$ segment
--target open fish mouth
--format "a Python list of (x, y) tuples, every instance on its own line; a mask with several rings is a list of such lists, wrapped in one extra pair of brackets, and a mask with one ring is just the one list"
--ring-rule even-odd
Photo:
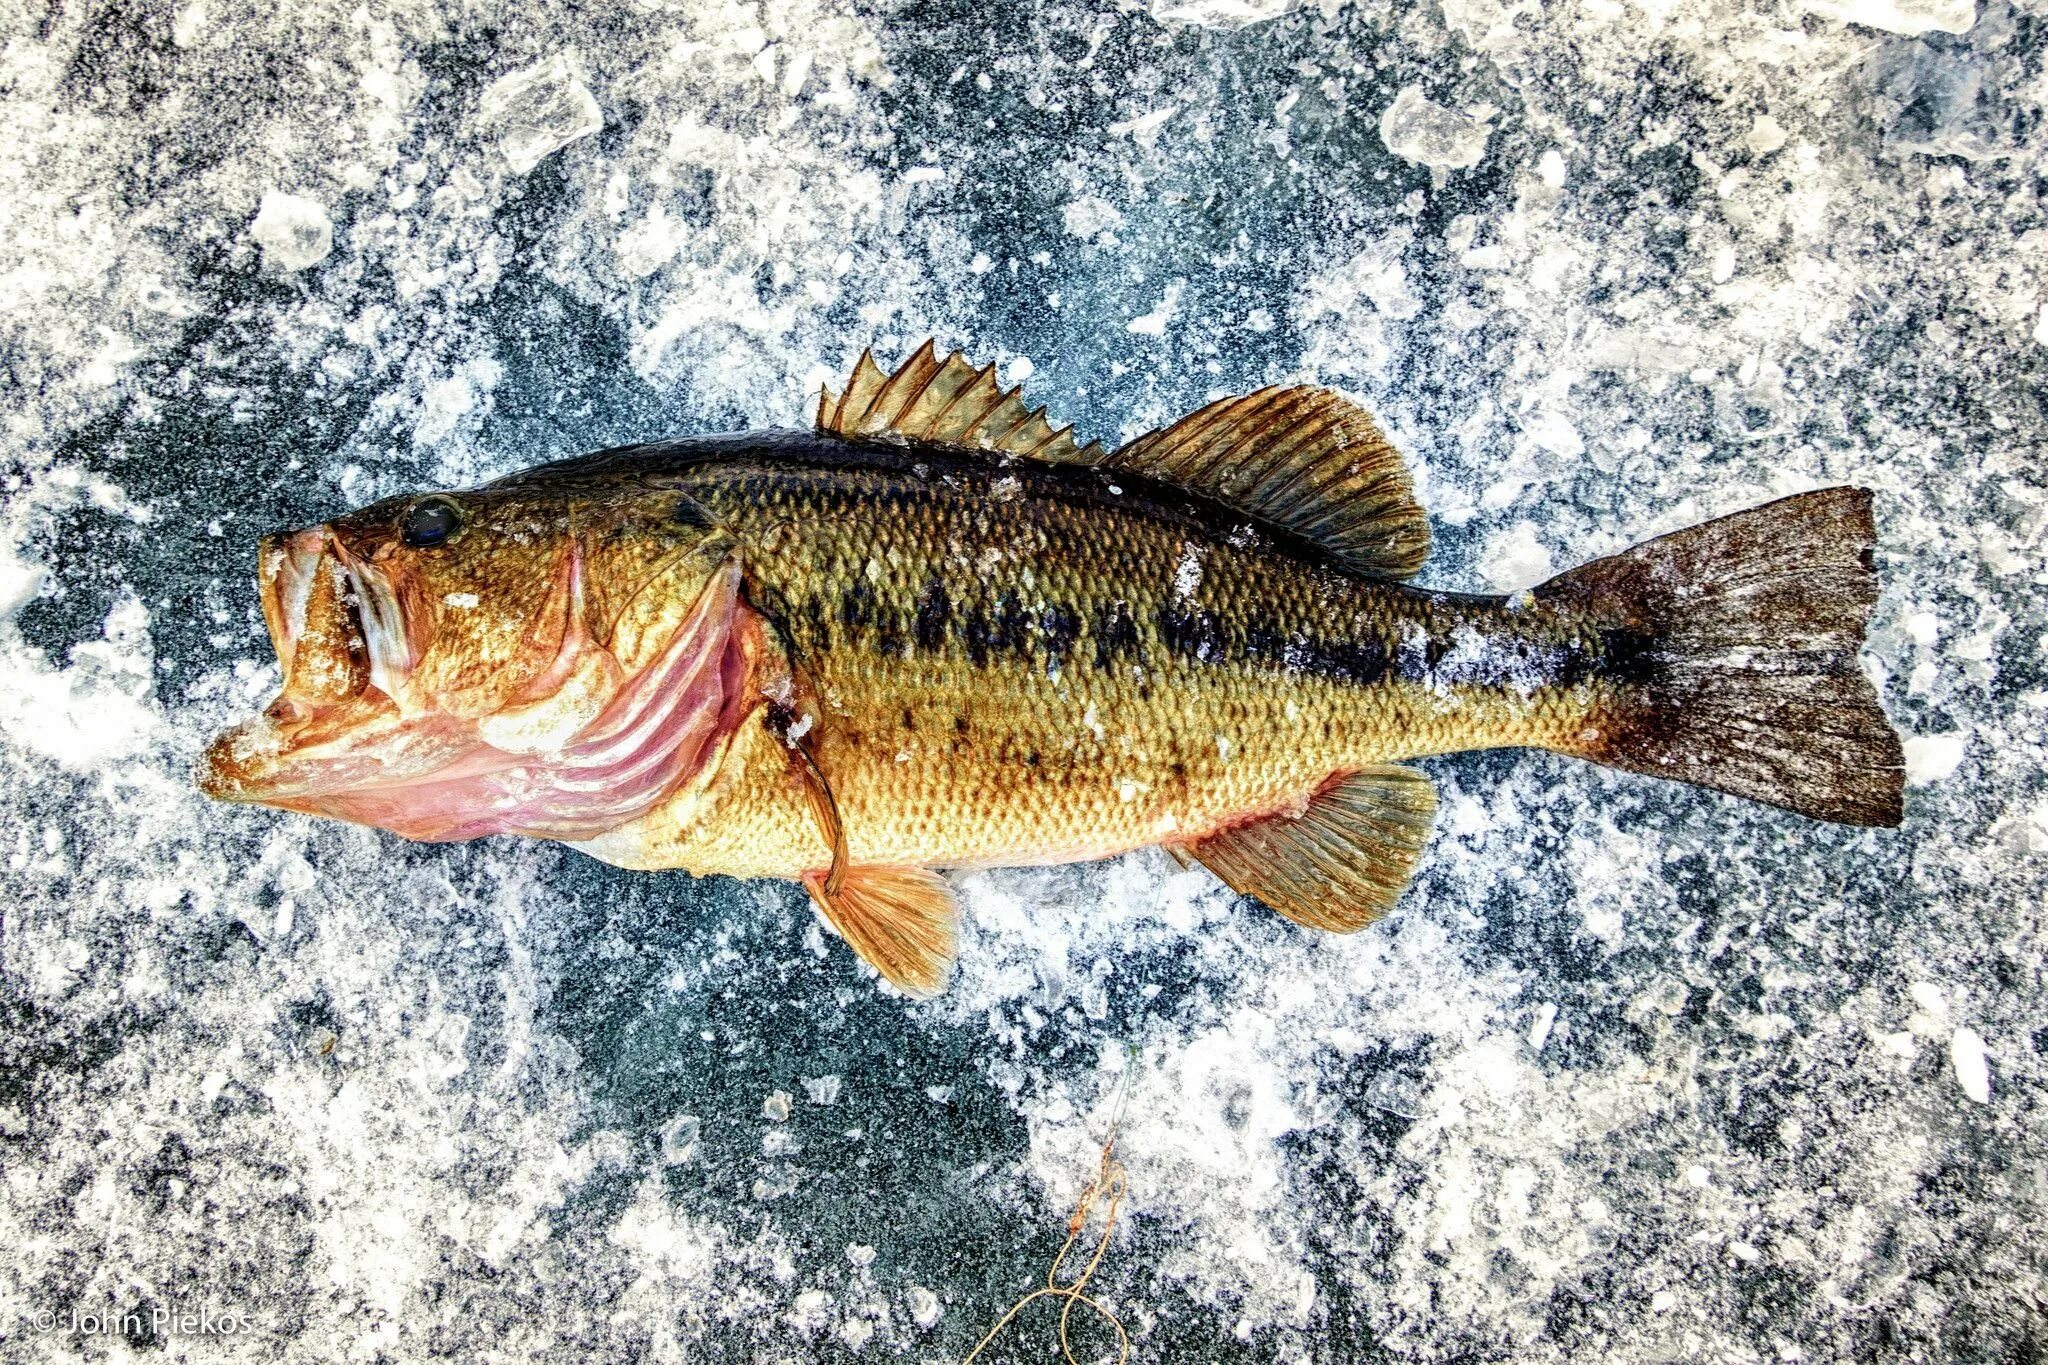
[[(741, 619), (738, 566), (720, 565), (656, 656), (629, 678), (607, 650), (576, 625), (565, 627), (556, 664), (546, 672), (575, 723), (532, 739), (533, 727), (507, 725), (509, 715), (457, 717), (406, 691), (420, 652), (419, 623), (387, 576), (347, 554), (324, 527), (265, 539), (258, 559), (265, 617), (284, 678), (283, 689), (263, 714), (216, 737), (200, 764), (199, 785), (211, 796), (375, 825), (417, 840), (457, 840), (504, 832), (574, 840), (593, 837), (640, 816), (714, 758), (746, 712), (750, 654)], [(580, 598), (578, 560), (572, 549), (564, 582)], [(552, 697), (528, 697), (519, 709), (547, 711)]]

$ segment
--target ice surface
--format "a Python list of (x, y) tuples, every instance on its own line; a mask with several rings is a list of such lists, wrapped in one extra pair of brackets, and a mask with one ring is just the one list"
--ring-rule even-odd
[[(0, 1360), (957, 1360), (1048, 1265), (1113, 1123), (1132, 1186), (1097, 1282), (1150, 1361), (2011, 1361), (2039, 1353), (2044, 1262), (2048, 657), (2048, 216), (2040, 7), (1862, 6), (1826, 18), (1730, 1), (966, 6), (729, 5), (252, 7), (47, 6), (0, 20), (0, 432), (0, 1239)], [(1443, 807), (1416, 891), (1383, 923), (1347, 939), (1315, 938), (1150, 853), (1093, 867), (956, 874), (968, 912), (958, 981), (930, 1005), (881, 991), (788, 888), (628, 874), (510, 839), (440, 848), (199, 799), (188, 775), (201, 742), (276, 686), (253, 586), (254, 539), (377, 498), (654, 435), (802, 423), (809, 395), (870, 345), (889, 359), (936, 332), (1107, 441), (1263, 383), (1335, 383), (1382, 414), (1432, 511), (1431, 585), (1504, 590), (1647, 536), (1801, 489), (1852, 480), (1876, 490), (1884, 587), (1864, 661), (1910, 746), (1906, 826), (1855, 831), (1536, 754), (1429, 759)], [(36, 1314), (109, 1307), (247, 1310), (248, 1339), (40, 1333)], [(1041, 1317), (1014, 1358), (1051, 1349)]]

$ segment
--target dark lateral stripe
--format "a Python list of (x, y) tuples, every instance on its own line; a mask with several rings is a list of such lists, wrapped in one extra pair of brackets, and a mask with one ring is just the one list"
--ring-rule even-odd
[(872, 632), (875, 648), (886, 654), (898, 653), (902, 638), (900, 623), (895, 614), (879, 601), (872, 585), (863, 578), (856, 580), (845, 592), (840, 600), (839, 620), (850, 638), (860, 638), (863, 632)]
[(812, 647), (823, 646), (834, 623), (853, 641), (885, 654), (963, 652), (977, 668), (1024, 662), (1056, 675), (1078, 656), (1105, 670), (1124, 665), (1151, 666), (1150, 651), (1189, 663), (1311, 676), (1346, 686), (1363, 687), (1390, 680), (1433, 686), (1518, 690), (1568, 688), (1598, 677), (1631, 684), (1652, 681), (1667, 667), (1659, 640), (1644, 632), (1609, 627), (1594, 635), (1545, 638), (1532, 622), (1489, 621), (1483, 616), (1439, 618), (1433, 631), (1409, 629), (1396, 641), (1376, 635), (1338, 641), (1285, 630), (1263, 615), (1236, 622), (1192, 603), (1171, 602), (1153, 609), (1147, 630), (1127, 602), (1027, 607), (1014, 590), (958, 604), (939, 579), (926, 581), (912, 604), (891, 605), (865, 580), (849, 585), (839, 602), (836, 624), (814, 599), (803, 608)]
[(943, 583), (934, 580), (927, 583), (920, 593), (917, 601), (913, 623), (912, 636), (918, 648), (929, 652), (943, 648), (950, 626), (952, 611), (950, 600)]
[(1061, 670), (1079, 638), (1082, 626), (1080, 617), (1072, 608), (1059, 604), (1049, 604), (1041, 610), (1039, 625), (1040, 633), (1045, 645), (1048, 675)]
[(1223, 624), (1216, 613), (1206, 609), (1185, 607), (1169, 603), (1160, 609), (1157, 619), (1159, 634), (1171, 653), (1200, 663), (1211, 664), (1223, 662), (1226, 656)]
[(1138, 662), (1142, 644), (1137, 623), (1124, 602), (1119, 601), (1096, 608), (1094, 615), (1095, 664), (1097, 668), (1108, 668), (1123, 656)]
[[(1156, 622), (1160, 640), (1175, 657), (1202, 664), (1245, 663), (1316, 677), (1349, 686), (1368, 686), (1388, 679), (1436, 686), (1526, 690), (1575, 686), (1597, 676), (1624, 682), (1645, 681), (1663, 666), (1655, 637), (1627, 630), (1604, 630), (1591, 641), (1572, 636), (1554, 640), (1489, 628), (1481, 621), (1450, 622), (1439, 632), (1410, 634), (1394, 646), (1374, 635), (1352, 640), (1333, 640), (1282, 631), (1269, 620), (1257, 616), (1234, 628), (1207, 610), (1171, 605), (1160, 608)], [(1462, 643), (1465, 632), (1478, 632), (1484, 647), (1474, 649)]]

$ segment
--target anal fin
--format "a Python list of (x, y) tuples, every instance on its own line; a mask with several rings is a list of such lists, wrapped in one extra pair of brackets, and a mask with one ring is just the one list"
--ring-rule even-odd
[(825, 873), (807, 873), (802, 881), (827, 923), (892, 985), (914, 997), (927, 998), (940, 994), (949, 980), (956, 955), (957, 906), (949, 885), (935, 872), (916, 867), (852, 866), (844, 869), (836, 890), (827, 890)]
[(1313, 796), (1302, 811), (1270, 815), (1184, 845), (1185, 851), (1238, 893), (1255, 898), (1300, 925), (1335, 932), (1355, 932), (1390, 910), (1411, 880), (1436, 809), (1434, 785), (1423, 774), (1399, 765), (1379, 765), (1343, 775)]

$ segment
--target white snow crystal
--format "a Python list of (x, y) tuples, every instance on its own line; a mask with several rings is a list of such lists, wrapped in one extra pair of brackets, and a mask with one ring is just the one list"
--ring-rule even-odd
[(1965, 1026), (1956, 1029), (1951, 1039), (1950, 1058), (1956, 1079), (1967, 1097), (1978, 1104), (1988, 1104), (1990, 1099), (1990, 1080), (1984, 1041), (1975, 1030)]
[(495, 131), (502, 154), (515, 173), (526, 174), (556, 150), (602, 129), (603, 119), (597, 100), (576, 75), (569, 54), (559, 53), (499, 79), (484, 91), (479, 108), (480, 123)]
[(1176, 311), (1185, 288), (1185, 281), (1177, 279), (1168, 284), (1158, 306), (1150, 312), (1129, 322), (1125, 329), (1131, 333), (1161, 338)]
[(1968, 32), (1977, 22), (1976, 0), (1801, 0), (1802, 7), (1807, 11), (1825, 18), (1908, 36), (1916, 36), (1933, 31), (1960, 34)]
[(1380, 137), (1389, 151), (1411, 162), (1437, 169), (1470, 169), (1483, 158), (1490, 130), (1484, 122), (1429, 101), (1419, 84), (1402, 86), (1391, 105), (1383, 112), (1379, 124)]
[(293, 194), (271, 191), (264, 194), (250, 229), (251, 235), (262, 249), (265, 267), (283, 273), (290, 273), (308, 268), (326, 257), (333, 248), (333, 227), (326, 208), (314, 200)]

